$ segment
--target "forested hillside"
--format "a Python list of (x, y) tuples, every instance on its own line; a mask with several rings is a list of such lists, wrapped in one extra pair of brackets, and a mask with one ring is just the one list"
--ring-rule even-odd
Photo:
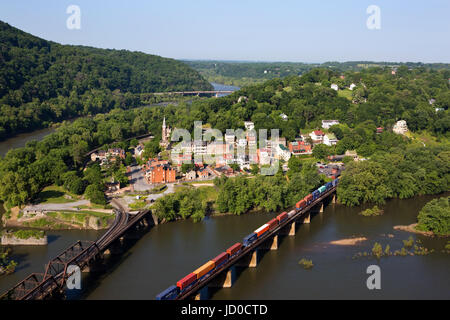
[(192, 61), (184, 61), (199, 72), (209, 81), (229, 85), (233, 85), (242, 87), (253, 84), (259, 83), (276, 78), (282, 78), (293, 75), (297, 76), (307, 72), (314, 68), (326, 68), (331, 71), (338, 71), (342, 72), (349, 71), (361, 71), (368, 68), (381, 67), (397, 68), (403, 66), (410, 68), (424, 68), (437, 70), (450, 68), (450, 64), (442, 63), (427, 63), (429, 64), (408, 62), (405, 63), (391, 62), (352, 61), (348, 62), (325, 62), (321, 64), (315, 63), (287, 62), (256, 62), (222, 61)]
[(82, 115), (89, 115), (108, 111), (114, 108), (128, 108), (137, 106), (140, 102), (136, 94), (141, 93), (201, 89), (208, 90), (212, 88), (198, 73), (179, 61), (142, 53), (119, 50), (98, 49), (90, 47), (63, 45), (41, 39), (31, 35), (0, 21), (0, 138), (45, 126), (52, 122)]

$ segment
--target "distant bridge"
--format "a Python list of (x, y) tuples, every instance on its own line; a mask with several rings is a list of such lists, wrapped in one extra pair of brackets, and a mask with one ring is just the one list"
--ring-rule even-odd
[(165, 92), (151, 93), (154, 95), (184, 95), (182, 96), (195, 95), (199, 96), (202, 95), (213, 95), (217, 97), (221, 94), (230, 94), (236, 91), (228, 90), (217, 90), (215, 91), (181, 91), (169, 92)]

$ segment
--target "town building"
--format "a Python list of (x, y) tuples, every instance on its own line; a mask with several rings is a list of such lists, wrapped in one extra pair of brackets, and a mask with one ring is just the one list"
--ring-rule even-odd
[(405, 120), (400, 120), (396, 122), (396, 123), (393, 127), (393, 132), (399, 134), (404, 134), (409, 131), (408, 130), (407, 124)]
[(134, 156), (137, 157), (141, 157), (144, 151), (144, 146), (142, 144), (138, 144), (134, 149)]
[(255, 127), (254, 123), (250, 121), (245, 121), (244, 124), (245, 129), (248, 130), (253, 130)]
[(311, 145), (303, 141), (295, 141), (290, 143), (289, 144), (289, 150), (292, 154), (296, 155), (305, 154), (311, 154), (312, 152), (312, 150)]
[(332, 126), (334, 125), (338, 125), (340, 123), (339, 120), (322, 120), (322, 128), (327, 129), (328, 129)]
[(333, 133), (327, 133), (323, 138), (323, 142), (324, 144), (329, 146), (336, 145), (338, 141), (338, 140)]
[(176, 170), (172, 168), (167, 164), (159, 164), (149, 168), (145, 173), (145, 179), (146, 177), (148, 183), (153, 184), (164, 183), (168, 183), (175, 182), (176, 180)]
[(330, 88), (331, 86), (331, 90), (332, 89), (336, 91), (340, 90), (339, 89), (338, 85), (336, 84), (331, 84)]
[(110, 159), (115, 160), (116, 156), (124, 160), (126, 155), (124, 150), (120, 148), (110, 148), (112, 149), (108, 149), (108, 151), (100, 150), (91, 154), (91, 161), (95, 161), (99, 160), (103, 162), (106, 160)]
[(356, 84), (352, 83), (351, 85), (350, 83), (349, 89), (352, 90), (356, 87)]
[(188, 180), (195, 180), (197, 176), (197, 172), (194, 170), (192, 170), (190, 171), (185, 174), (185, 179)]
[(316, 130), (312, 132), (309, 135), (311, 138), (313, 142), (313, 143), (318, 144), (323, 143), (323, 141), (324, 133), (320, 130)]
[(162, 127), (162, 139), (160, 143), (161, 146), (166, 147), (170, 144), (170, 137), (172, 129), (168, 126), (166, 125), (166, 121), (164, 116)]
[(281, 144), (278, 144), (276, 147), (276, 152), (278, 159), (282, 160), (287, 161), (290, 159), (291, 155), (291, 153), (287, 147)]

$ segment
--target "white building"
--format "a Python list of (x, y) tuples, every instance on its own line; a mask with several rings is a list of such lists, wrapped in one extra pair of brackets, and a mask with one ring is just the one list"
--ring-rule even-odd
[(404, 134), (409, 131), (408, 130), (407, 124), (405, 120), (399, 120), (393, 127), (393, 132), (399, 134)]
[(244, 139), (238, 139), (237, 144), (238, 147), (246, 147), (247, 145), (247, 139), (243, 138)]
[(280, 118), (281, 116), (282, 120), (287, 121), (288, 120), (288, 116), (286, 114), (282, 113), (281, 115), (280, 113)]
[(338, 141), (334, 134), (330, 133), (327, 133), (323, 138), (323, 143), (329, 146), (336, 145)]
[(291, 155), (291, 153), (288, 148), (287, 148), (281, 144), (278, 144), (275, 149), (276, 150), (276, 154), (279, 160), (284, 159), (282, 160), (287, 161), (290, 159)]
[(356, 86), (356, 84), (352, 83), (349, 87), (350, 90), (353, 90)]
[(253, 130), (254, 128), (255, 127), (253, 122), (249, 121), (245, 121), (244, 124), (244, 125), (247, 131), (248, 130)]
[(309, 134), (314, 143), (318, 144), (319, 143), (323, 143), (323, 141), (324, 133), (320, 130), (315, 130)]
[(233, 134), (225, 134), (225, 141), (227, 144), (234, 145), (235, 139), (235, 135)]
[(338, 85), (336, 84), (331, 84), (331, 89), (335, 90), (336, 91), (340, 90), (339, 89)]
[(134, 153), (135, 157), (141, 157), (141, 156), (144, 151), (144, 147), (141, 144), (137, 145), (134, 149)]
[(331, 126), (339, 124), (339, 121), (337, 120), (322, 120), (322, 128), (327, 129), (329, 129)]
[(207, 142), (205, 141), (194, 141), (193, 146), (193, 153), (196, 155), (203, 155), (207, 154)]

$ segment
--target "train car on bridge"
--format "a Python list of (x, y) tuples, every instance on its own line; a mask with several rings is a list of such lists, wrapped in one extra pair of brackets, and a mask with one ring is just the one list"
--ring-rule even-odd
[(307, 195), (304, 199), (307, 205), (311, 204), (313, 200), (313, 196), (314, 195), (311, 194)]
[(180, 290), (181, 292), (192, 285), (196, 282), (197, 282), (197, 275), (193, 273), (191, 273), (185, 277), (177, 282), (177, 286)]
[(179, 287), (173, 285), (168, 288), (160, 293), (156, 296), (156, 300), (173, 300), (179, 295), (180, 291)]
[(339, 179), (337, 178), (333, 180), (332, 179), (332, 184), (335, 188), (338, 184), (339, 182)]
[(297, 201), (296, 207), (297, 211), (299, 211), (305, 208), (307, 205), (306, 201), (303, 199), (301, 200), (298, 202)]
[(288, 216), (287, 212), (284, 212), (282, 213), (277, 216), (277, 220), (279, 221), (279, 224), (281, 224), (281, 222), (288, 218)]
[(258, 238), (265, 234), (265, 233), (269, 231), (269, 226), (268, 224), (264, 224), (264, 225), (254, 231), (254, 232), (257, 236)]
[(246, 247), (250, 246), (255, 240), (257, 240), (258, 237), (256, 233), (253, 232), (247, 236), (243, 239), (243, 246)]
[(267, 223), (269, 226), (269, 230), (273, 230), (274, 228), (278, 226), (279, 223), (277, 219), (275, 218), (271, 220)]
[(200, 280), (208, 275), (215, 267), (215, 262), (212, 260), (209, 261), (197, 269), (193, 272), (197, 277), (197, 280)]
[(229, 256), (227, 252), (223, 252), (213, 259), (212, 260), (215, 264), (215, 268), (218, 268), (227, 262), (229, 258)]
[(236, 243), (236, 244), (226, 250), (226, 251), (229, 255), (229, 257), (230, 259), (240, 251), (242, 247), (241, 243)]

